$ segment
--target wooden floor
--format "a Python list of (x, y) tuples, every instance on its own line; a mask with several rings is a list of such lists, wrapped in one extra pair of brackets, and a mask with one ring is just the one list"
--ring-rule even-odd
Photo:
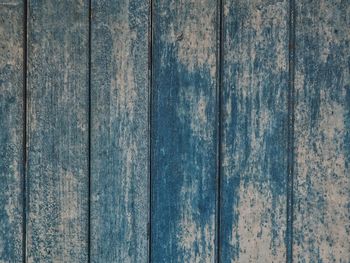
[(350, 0), (42, 0), (0, 0), (0, 263), (100, 262), (104, 263), (121, 262), (187, 262), (192, 263), (213, 262), (285, 262), (350, 263)]

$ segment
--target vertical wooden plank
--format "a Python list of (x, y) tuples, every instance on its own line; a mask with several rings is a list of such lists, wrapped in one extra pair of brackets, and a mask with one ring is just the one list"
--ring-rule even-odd
[(22, 1), (0, 1), (0, 121), (1, 125), (0, 136), (0, 262), (21, 262), (22, 258), (23, 214), (22, 190), (23, 176), (23, 167), (24, 109), (23, 100), (24, 81), (23, 76), (24, 18), (23, 5)]
[(88, 253), (88, 102), (88, 32), (89, 24), (88, 13), (89, 9), (88, 1), (77, 1), (31, 0), (29, 4), (28, 49), (28, 174), (29, 204), (27, 244), (27, 262), (86, 262)]
[(296, 1), (296, 64), (295, 87), (296, 94), (295, 119), (295, 167), (296, 171), (294, 193), (295, 206), (294, 211), (295, 216), (294, 225), (294, 258), (296, 262), (349, 262), (350, 258), (350, 124), (350, 76), (349, 72), (350, 50), (350, 2), (345, 0), (322, 0), (318, 1)]
[(286, 229), (287, 167), (287, 140), (288, 106), (287, 102), (288, 88), (288, 1), (284, 0), (243, 0), (233, 1), (225, 0), (223, 8), (223, 48), (222, 127), (222, 160), (220, 240), (221, 245), (220, 252), (221, 262), (284, 262), (286, 257), (285, 233)]
[(93, 0), (92, 5), (92, 25), (91, 111), (91, 225), (91, 262), (148, 262), (148, 238), (147, 234), (149, 218), (149, 131), (148, 114), (149, 110), (148, 91), (148, 18), (149, 6), (147, 0), (123, 0), (119, 1), (103, 0)]
[(216, 130), (216, 38), (217, 2), (208, 0), (198, 1), (194, 0), (188, 1), (163, 0), (154, 2), (153, 31), (153, 60), (152, 129), (152, 162), (151, 169), (152, 173), (151, 256), (153, 262), (213, 262), (215, 257), (215, 225), (217, 157), (216, 152), (217, 145)]

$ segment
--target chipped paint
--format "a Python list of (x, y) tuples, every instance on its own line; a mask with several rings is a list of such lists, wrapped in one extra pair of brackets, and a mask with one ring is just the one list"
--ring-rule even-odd
[[(116, 1), (109, 0), (45, 1), (32, 0), (28, 2), (27, 55), (27, 128), (24, 124), (24, 2), (7, 0), (0, 3), (0, 178), (0, 262), (23, 262), (23, 252), (27, 253), (26, 262), (87, 262), (89, 256), (91, 262), (276, 262), (348, 262), (350, 257), (350, 178), (350, 74), (349, 70), (350, 2), (345, 0), (297, 1), (281, 0), (249, 0), (223, 1), (222, 11), (219, 2), (206, 0), (168, 0), (151, 2), (134, 0)], [(293, 219), (287, 230), (287, 197), (290, 193), (287, 174), (291, 164), (294, 169)], [(28, 206), (23, 210), (24, 128), (27, 132), (26, 194)], [(295, 18), (295, 44), (291, 26)], [(296, 67), (294, 83), (289, 80)], [(294, 152), (286, 152), (292, 143)], [(27, 226), (26, 241), (22, 232)], [(148, 41), (152, 30), (152, 47)], [(25, 211), (28, 222), (22, 222)]]

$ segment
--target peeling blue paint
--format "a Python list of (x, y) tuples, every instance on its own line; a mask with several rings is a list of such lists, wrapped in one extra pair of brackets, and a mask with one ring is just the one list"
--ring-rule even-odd
[(350, 256), (350, 72), (350, 49), (349, 0), (298, 1), (290, 0), (150, 1), (146, 0), (16, 1), (0, 1), (0, 185), (0, 262), (291, 262), (349, 262)]

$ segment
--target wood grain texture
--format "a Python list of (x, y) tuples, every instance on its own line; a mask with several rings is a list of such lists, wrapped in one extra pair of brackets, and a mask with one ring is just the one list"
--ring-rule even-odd
[(27, 243), (27, 262), (87, 262), (88, 248), (88, 90), (88, 47), (89, 23), (88, 14), (89, 10), (88, 1), (75, 1), (33, 0), (29, 2), (28, 33), (28, 129), (28, 177), (29, 205)]
[(216, 31), (216, 19), (217, 15), (216, 2), (207, 0), (199, 1), (194, 0), (188, 1), (163, 0), (154, 2), (153, 33), (153, 56), (152, 137), (152, 173), (151, 256), (152, 262), (213, 262), (215, 257), (215, 219), (216, 197), (216, 149), (217, 145), (216, 130)]
[(0, 136), (0, 262), (21, 262), (22, 258), (23, 214), (23, 201), (22, 197), (23, 169), (24, 108), (23, 101), (24, 79), (23, 68), (23, 48), (24, 44), (23, 34), (24, 30), (23, 13), (23, 3), (18, 1), (0, 1), (0, 121), (1, 125)]
[(296, 91), (295, 122), (295, 167), (296, 173), (294, 197), (295, 201), (294, 240), (294, 262), (350, 262), (350, 127), (350, 76), (349, 72), (350, 50), (350, 2), (339, 0), (321, 0), (296, 2), (296, 66), (295, 87)]
[(148, 1), (126, 0), (117, 1), (105, 0), (93, 0), (92, 5), (92, 27), (91, 110), (91, 239), (91, 262), (148, 262), (148, 238), (147, 234), (149, 219), (149, 134), (148, 67), (148, 14), (149, 10)]
[(301, 262), (350, 262), (350, 3), (345, 0), (224, 0), (220, 1), (200, 0), (75, 0), (30, 0), (26, 1), (0, 0), (0, 262), (164, 262)]
[(224, 1), (223, 44), (222, 129), (222, 178), (221, 185), (220, 256), (221, 262), (284, 262), (286, 257), (285, 233), (286, 229), (287, 135), (288, 112), (287, 107), (288, 81), (288, 2), (273, 0), (266, 1), (254, 0), (240, 0), (236, 1)]

